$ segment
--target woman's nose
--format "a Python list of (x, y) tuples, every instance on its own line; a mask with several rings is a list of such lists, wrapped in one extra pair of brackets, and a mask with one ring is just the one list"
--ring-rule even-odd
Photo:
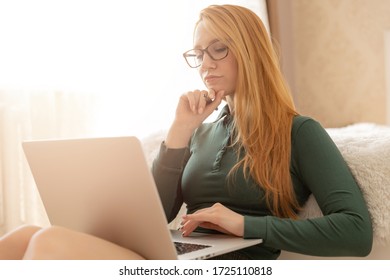
[(203, 56), (203, 60), (201, 66), (202, 69), (205, 70), (212, 68), (215, 68), (216, 66), (216, 62), (205, 52)]

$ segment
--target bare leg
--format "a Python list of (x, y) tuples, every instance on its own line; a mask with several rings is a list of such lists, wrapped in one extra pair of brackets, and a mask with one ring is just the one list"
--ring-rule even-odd
[(49, 227), (38, 232), (32, 237), (24, 257), (26, 259), (54, 259), (58, 260), (63, 259), (72, 260), (89, 259), (97, 259), (101, 260), (114, 259), (144, 259), (136, 253), (108, 241), (89, 235), (82, 233), (59, 227)]
[(24, 255), (31, 238), (35, 233), (41, 229), (40, 227), (32, 226), (22, 226), (8, 233), (0, 238), (0, 260), (13, 260), (22, 259)]

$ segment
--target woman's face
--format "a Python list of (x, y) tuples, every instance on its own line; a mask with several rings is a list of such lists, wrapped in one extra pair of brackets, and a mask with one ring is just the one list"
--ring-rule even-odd
[[(198, 69), (201, 77), (205, 85), (208, 89), (212, 89), (217, 92), (221, 90), (225, 90), (225, 96), (234, 94), (236, 88), (237, 72), (237, 60), (229, 49), (228, 55), (224, 58), (220, 60), (214, 60), (205, 52), (203, 57), (203, 61), (201, 65)], [(205, 49), (211, 44), (218, 41), (204, 26), (203, 22), (200, 22), (197, 27), (194, 34), (194, 49)]]

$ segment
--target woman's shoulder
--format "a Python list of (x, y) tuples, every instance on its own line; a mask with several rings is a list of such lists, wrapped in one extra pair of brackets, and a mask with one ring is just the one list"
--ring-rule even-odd
[(307, 116), (300, 115), (296, 115), (293, 119), (292, 130), (292, 138), (293, 140), (300, 136), (305, 137), (309, 135), (313, 135), (324, 134), (325, 130), (321, 124), (316, 120), (311, 117)]
[(293, 129), (301, 127), (304, 123), (309, 122), (313, 122), (311, 121), (317, 122), (314, 119), (308, 116), (300, 115), (295, 115), (293, 119)]

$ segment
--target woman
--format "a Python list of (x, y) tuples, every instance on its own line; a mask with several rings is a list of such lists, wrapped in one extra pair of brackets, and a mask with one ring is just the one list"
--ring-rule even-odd
[[(217, 231), (246, 238), (262, 238), (264, 243), (219, 257), (223, 259), (276, 259), (282, 250), (321, 256), (364, 256), (370, 252), (372, 244), (372, 230), (370, 218), (362, 195), (339, 151), (321, 126), (312, 119), (298, 115), (294, 108), (293, 102), (280, 72), (276, 55), (261, 20), (250, 10), (238, 6), (225, 5), (208, 7), (202, 11), (194, 33), (194, 49), (183, 54), (189, 66), (198, 69), (208, 91), (193, 90), (181, 96), (173, 123), (153, 165), (153, 172), (168, 220), (175, 218), (184, 201), (189, 211), (182, 218), (182, 232), (185, 237), (195, 231)], [(101, 239), (63, 228), (53, 227), (42, 229), (35, 227), (23, 227), (0, 239), (0, 258), (67, 259), (142, 259), (138, 254)], [(297, 213), (312, 192), (325, 216), (309, 220), (297, 220)], [(223, 99), (227, 104), (214, 123), (202, 123), (220, 104)], [(93, 247), (94, 251), (86, 250)]]
[[(194, 32), (194, 49), (183, 54), (189, 66), (198, 69), (208, 91), (191, 91), (181, 97), (172, 126), (154, 164), (153, 171), (169, 222), (175, 217), (183, 202), (187, 203), (188, 214), (183, 217), (181, 232), (186, 236), (195, 230), (211, 229), (247, 238), (263, 238), (263, 244), (229, 254), (223, 258), (273, 259), (278, 257), (281, 249), (306, 254), (322, 256), (364, 256), (370, 252), (372, 244), (372, 230), (370, 217), (361, 193), (339, 151), (320, 124), (307, 117), (299, 116), (295, 110), (292, 99), (280, 72), (277, 58), (262, 22), (252, 11), (241, 7), (227, 5), (223, 6), (212, 6), (202, 11)], [(312, 192), (316, 198), (325, 217), (309, 220), (297, 220), (297, 213)], [(227, 104), (216, 121), (207, 125), (202, 123), (220, 103), (223, 98)]]

